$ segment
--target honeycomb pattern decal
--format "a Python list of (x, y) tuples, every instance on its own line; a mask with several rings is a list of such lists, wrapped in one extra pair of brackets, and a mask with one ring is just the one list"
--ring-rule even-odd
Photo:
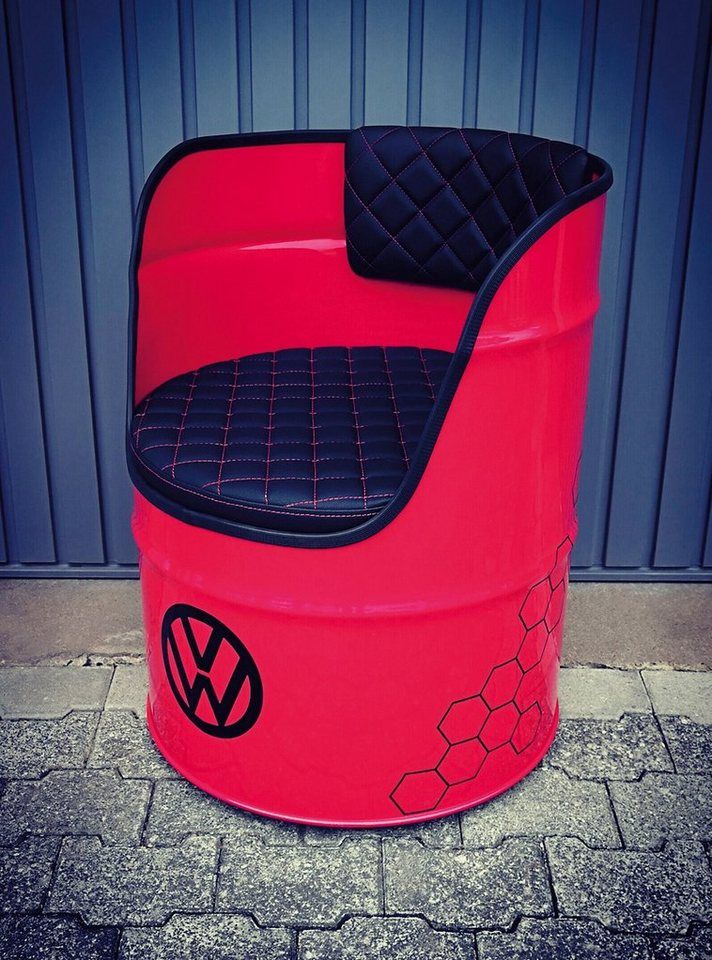
[(553, 564), (547, 575), (530, 587), (519, 609), (521, 636), (517, 650), (511, 658), (494, 666), (480, 689), (471, 695), (451, 702), (436, 726), (445, 743), (442, 755), (433, 768), (407, 772), (400, 778), (389, 797), (403, 816), (435, 811), (445, 799), (450, 788), (477, 779), (489, 754), (508, 745), (517, 755), (526, 750), (535, 740), (543, 715), (542, 707), (536, 696), (527, 694), (525, 683), (528, 674), (540, 664), (550, 644), (557, 642), (553, 635), (563, 616), (570, 553), (573, 546), (572, 538), (567, 535), (557, 547)]

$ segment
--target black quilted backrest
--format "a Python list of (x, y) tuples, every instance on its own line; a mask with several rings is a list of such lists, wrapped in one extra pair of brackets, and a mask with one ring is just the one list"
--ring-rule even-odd
[(526, 135), (487, 130), (425, 127), (380, 127), (362, 127), (348, 134), (345, 155), (345, 220), (348, 258), (353, 271), (364, 276), (477, 290), (494, 264), (521, 233), (557, 201), (591, 181), (594, 171), (591, 157), (580, 147)]

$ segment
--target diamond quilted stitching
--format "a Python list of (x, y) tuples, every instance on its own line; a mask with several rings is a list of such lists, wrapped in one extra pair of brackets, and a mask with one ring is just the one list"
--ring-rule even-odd
[(347, 140), (345, 203), (348, 256), (353, 269), (364, 275), (477, 289), (495, 262), (522, 231), (547, 208), (587, 181), (588, 161), (585, 151), (560, 143), (504, 132), (442, 128), (372, 127), (354, 131)]

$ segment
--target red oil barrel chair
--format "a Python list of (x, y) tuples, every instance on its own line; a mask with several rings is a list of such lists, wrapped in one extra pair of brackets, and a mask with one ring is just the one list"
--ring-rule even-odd
[(230, 136), (190, 141), (170, 152), (153, 173), (141, 198), (132, 264), (133, 303), (128, 458), (136, 493), (133, 526), (140, 553), (149, 671), (148, 722), (157, 746), (176, 769), (205, 790), (247, 810), (305, 823), (352, 826), (397, 824), (440, 817), (486, 800), (520, 780), (548, 749), (557, 724), (557, 677), (570, 551), (575, 534), (575, 495), (604, 209), (612, 172), (604, 162), (575, 146), (524, 135), (473, 129), (368, 127), (353, 131)]

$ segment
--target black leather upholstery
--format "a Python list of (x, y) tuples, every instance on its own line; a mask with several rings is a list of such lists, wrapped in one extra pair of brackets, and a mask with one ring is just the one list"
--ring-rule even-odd
[(172, 379), (149, 394), (137, 408), (130, 429), (130, 454), (134, 467), (152, 487), (185, 506), (259, 527), (309, 533), (349, 529), (375, 515), (389, 502), (407, 471), (451, 356), (448, 352), (408, 347), (328, 348), (284, 350), (217, 363)]
[(477, 290), (494, 264), (515, 239), (549, 207), (592, 179), (592, 160), (582, 148), (526, 135), (476, 129), (385, 127), (362, 127), (349, 134), (346, 143), (345, 215), (348, 258), (353, 271), (364, 276)]

